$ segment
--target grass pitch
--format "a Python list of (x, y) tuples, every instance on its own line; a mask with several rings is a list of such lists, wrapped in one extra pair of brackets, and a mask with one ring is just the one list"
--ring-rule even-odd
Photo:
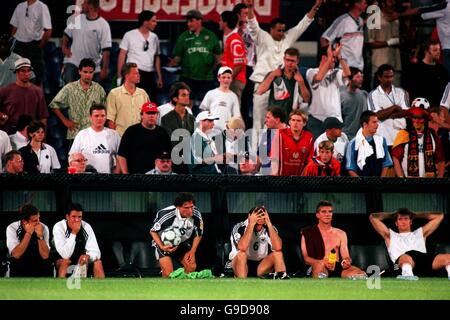
[(11, 278), (2, 278), (0, 282), (0, 300), (7, 300), (111, 300), (315, 300), (319, 299), (324, 300), (332, 299), (343, 300), (382, 300), (450, 300), (450, 281), (445, 278), (422, 278), (418, 281), (412, 281), (398, 280), (394, 278), (381, 278), (380, 289), (369, 289), (366, 280), (330, 279), (315, 280), (309, 279), (271, 280), (251, 279), (239, 280), (230, 278), (201, 280), (146, 278), (108, 278), (103, 280), (91, 279), (81, 279), (77, 290), (77, 284), (63, 279)]

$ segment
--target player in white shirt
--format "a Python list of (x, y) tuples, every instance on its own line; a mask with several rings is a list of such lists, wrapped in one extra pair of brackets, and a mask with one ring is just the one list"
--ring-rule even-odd
[(91, 126), (80, 131), (75, 138), (68, 155), (75, 153), (82, 153), (87, 159), (89, 164), (95, 168), (98, 173), (119, 173), (119, 168), (117, 164), (117, 155), (120, 142), (120, 136), (116, 131), (105, 127), (106, 117), (106, 107), (100, 104), (96, 104), (90, 107), (90, 116)]
[(66, 278), (67, 269), (70, 265), (77, 264), (81, 266), (86, 264), (93, 266), (93, 274), (95, 278), (103, 278), (105, 277), (101, 259), (101, 253), (96, 238), (95, 234), (90, 224), (82, 220), (84, 211), (80, 204), (74, 203), (69, 205), (64, 219), (55, 224), (53, 228), (53, 236), (54, 246), (56, 250), (56, 266), (59, 278)]
[(233, 117), (241, 117), (239, 101), (237, 95), (229, 88), (232, 81), (232, 69), (229, 67), (221, 67), (218, 72), (218, 80), (220, 84), (219, 88), (208, 91), (203, 100), (200, 106), (200, 110), (209, 111), (215, 116), (220, 119), (215, 121), (215, 128), (222, 131), (226, 129), (227, 122)]
[(248, 219), (235, 225), (232, 230), (231, 237), (231, 244), (232, 248), (229, 257), (235, 276), (239, 278), (247, 278), (248, 275), (261, 277), (271, 272), (275, 271), (274, 278), (289, 279), (283, 257), (282, 248), (282, 241), (278, 234), (278, 232), (271, 222), (267, 210), (263, 207), (254, 207), (249, 212)]
[[(393, 212), (372, 213), (370, 216), (370, 221), (375, 230), (381, 235), (385, 242), (391, 260), (394, 265), (394, 270), (396, 270), (395, 265), (398, 265), (401, 270), (401, 274), (397, 278), (408, 280), (418, 280), (417, 276), (414, 275), (413, 271), (420, 276), (424, 275), (429, 277), (432, 270), (446, 269), (450, 281), (450, 254), (439, 254), (435, 255), (427, 253), (426, 244), (426, 239), (437, 229), (444, 218), (443, 212), (413, 212), (406, 208), (401, 208)], [(411, 229), (414, 218), (427, 219), (428, 221), (425, 225), (413, 231)], [(393, 218), (399, 231), (396, 232), (386, 226), (383, 220)]]
[(450, 82), (449, 82), (446, 87), (443, 94), (440, 105), (448, 110), (450, 110)]

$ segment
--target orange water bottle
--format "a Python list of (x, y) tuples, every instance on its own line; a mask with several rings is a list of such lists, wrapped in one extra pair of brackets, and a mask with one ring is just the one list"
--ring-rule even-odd
[(331, 271), (335, 269), (336, 259), (336, 250), (333, 248), (330, 252), (328, 258), (330, 265), (331, 263), (331, 267), (330, 269)]

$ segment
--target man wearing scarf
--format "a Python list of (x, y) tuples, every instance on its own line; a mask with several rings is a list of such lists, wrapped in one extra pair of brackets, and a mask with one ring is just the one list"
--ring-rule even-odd
[(429, 116), (427, 111), (420, 107), (413, 107), (408, 110), (407, 117), (407, 129), (399, 131), (394, 141), (392, 153), (395, 171), (398, 177), (443, 177), (445, 168), (445, 159), (441, 141), (428, 126), (428, 122)]

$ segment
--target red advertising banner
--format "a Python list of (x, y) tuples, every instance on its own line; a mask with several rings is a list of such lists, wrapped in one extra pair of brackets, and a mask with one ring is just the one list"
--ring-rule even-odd
[[(241, 0), (100, 0), (101, 15), (107, 20), (136, 20), (139, 13), (143, 10), (150, 10), (156, 13), (158, 20), (163, 21), (172, 21), (183, 20), (187, 12), (192, 9), (197, 9), (204, 15), (204, 19), (218, 22), (220, 13), (227, 10), (232, 10), (235, 4), (242, 2)], [(267, 23), (279, 15), (280, 0), (255, 0), (254, 8), (259, 22)], [(84, 0), (76, 0), (76, 4), (81, 6)]]

